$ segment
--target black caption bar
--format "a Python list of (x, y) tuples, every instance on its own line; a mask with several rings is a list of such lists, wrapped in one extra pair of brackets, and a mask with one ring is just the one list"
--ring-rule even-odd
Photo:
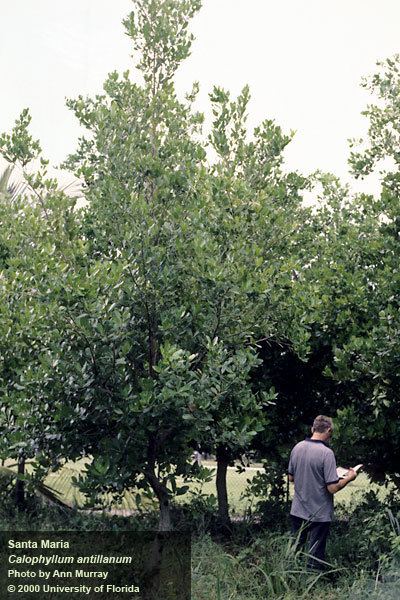
[(191, 578), (190, 565), (191, 555), (190, 534), (173, 532), (117, 532), (113, 531), (87, 532), (42, 532), (2, 531), (0, 535), (0, 600), (21, 600), (25, 599), (46, 600), (73, 600), (77, 599), (98, 600), (191, 600)]

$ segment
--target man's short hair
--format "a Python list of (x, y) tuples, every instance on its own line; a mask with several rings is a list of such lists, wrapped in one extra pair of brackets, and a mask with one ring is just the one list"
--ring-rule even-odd
[(328, 429), (333, 429), (333, 422), (331, 418), (323, 415), (318, 415), (314, 420), (313, 425), (312, 427), (314, 432), (320, 433), (324, 433), (328, 431)]

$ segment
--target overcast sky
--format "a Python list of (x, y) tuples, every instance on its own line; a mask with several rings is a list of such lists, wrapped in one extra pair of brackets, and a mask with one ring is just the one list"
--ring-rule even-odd
[[(365, 134), (366, 123), (360, 114), (370, 100), (368, 94), (358, 86), (362, 76), (374, 72), (376, 61), (400, 52), (400, 0), (274, 0), (203, 0), (203, 8), (191, 25), (196, 38), (190, 59), (181, 67), (177, 77), (178, 92), (187, 91), (195, 79), (201, 83), (200, 108), (206, 111), (208, 94), (214, 84), (222, 85), (237, 94), (246, 82), (250, 85), (252, 97), (249, 124), (255, 125), (265, 118), (273, 118), (287, 131), (294, 129), (298, 133), (286, 153), (288, 167), (307, 173), (319, 168), (336, 173), (343, 178), (347, 177), (348, 138)], [(0, 52), (2, 91), (0, 99), (0, 131), (9, 130), (23, 107), (30, 107), (33, 118), (32, 132), (40, 139), (46, 155), (53, 164), (61, 162), (75, 147), (79, 131), (75, 119), (65, 106), (65, 97), (98, 93), (108, 72), (132, 67), (129, 40), (124, 34), (121, 22), (131, 9), (131, 0), (14, 0), (0, 3)]]

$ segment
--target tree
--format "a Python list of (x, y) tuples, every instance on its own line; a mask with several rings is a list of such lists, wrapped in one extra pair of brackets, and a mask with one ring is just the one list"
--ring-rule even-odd
[[(0, 146), (3, 156), (13, 165), (17, 165), (22, 170), (25, 183), (8, 187), (0, 196), (0, 215), (2, 226), (0, 237), (0, 292), (1, 300), (0, 317), (1, 339), (0, 349), (1, 359), (0, 383), (1, 391), (1, 458), (16, 458), (19, 474), (24, 476), (26, 459), (36, 459), (38, 481), (48, 469), (49, 461), (46, 456), (46, 449), (55, 436), (49, 405), (52, 401), (43, 394), (43, 388), (48, 380), (53, 381), (52, 349), (59, 342), (60, 336), (57, 328), (56, 309), (57, 274), (73, 263), (77, 247), (75, 235), (79, 213), (74, 212), (75, 199), (70, 198), (57, 188), (57, 182), (46, 178), (47, 162), (42, 159), (40, 170), (34, 175), (28, 175), (26, 168), (30, 161), (38, 157), (41, 151), (39, 143), (30, 136), (27, 130), (31, 119), (28, 111), (24, 110), (10, 135), (0, 135)], [(24, 478), (17, 478), (16, 502), (21, 508), (24, 504)], [(10, 167), (6, 172), (7, 177), (11, 172)]]
[[(149, 422), (139, 421), (143, 436), (142, 465), (133, 459), (129, 469), (130, 485), (150, 486), (165, 507), (176, 475), (187, 473), (191, 445), (202, 443), (215, 448), (218, 459), (218, 491), (221, 519), (228, 521), (226, 497), (226, 466), (250, 443), (261, 423), (255, 428), (254, 419), (261, 416), (260, 403), (246, 388), (250, 366), (240, 371), (234, 364), (255, 365), (251, 346), (277, 328), (276, 303), (270, 299), (291, 276), (289, 235), (299, 227), (302, 188), (306, 181), (295, 174), (282, 175), (282, 151), (290, 140), (271, 120), (257, 128), (250, 143), (246, 139), (245, 121), (249, 95), (247, 89), (232, 103), (227, 93), (217, 87), (211, 96), (215, 120), (210, 140), (220, 160), (209, 171), (201, 135), (202, 116), (192, 111), (197, 85), (183, 104), (176, 98), (172, 80), (176, 68), (189, 52), (191, 39), (187, 33), (187, 21), (200, 6), (193, 2), (139, 2), (125, 24), (139, 57), (138, 69), (144, 80), (143, 86), (131, 82), (128, 75), (111, 74), (104, 87), (106, 94), (93, 100), (80, 98), (68, 103), (89, 133), (66, 163), (85, 179), (87, 204), (85, 232), (94, 275), (99, 268), (114, 282), (103, 286), (96, 278), (94, 297), (103, 299), (103, 306), (78, 305), (75, 312), (89, 316), (84, 335), (91, 347), (92, 362), (102, 364), (96, 369), (93, 386), (108, 384), (109, 399), (115, 406), (123, 398), (132, 398), (132, 411), (137, 402), (144, 411), (143, 392), (147, 390)], [(170, 414), (175, 414), (172, 403), (160, 414), (153, 394), (162, 378), (165, 348), (173, 348), (172, 356), (192, 356), (191, 366), (186, 362), (186, 375), (192, 396), (192, 423), (187, 413), (183, 422), (175, 416), (176, 428), (172, 427)], [(235, 393), (216, 394), (213, 411), (205, 398), (196, 399), (196, 384), (191, 380), (194, 371), (202, 382), (214, 356), (213, 339), (219, 348), (221, 364), (215, 369), (222, 371), (222, 365), (232, 365)], [(119, 333), (98, 335), (89, 342), (108, 305), (120, 315)], [(138, 440), (120, 433), (123, 455), (137, 456), (130, 444), (141, 447)], [(107, 446), (107, 431), (118, 431), (129, 419), (124, 410), (118, 423), (100, 425)], [(126, 360), (126, 371), (115, 379), (117, 360)], [(130, 429), (137, 429), (139, 414), (133, 414)], [(249, 394), (247, 413), (241, 405), (245, 394)], [(226, 446), (227, 438), (241, 440)], [(153, 432), (156, 417), (159, 421), (158, 432)], [(174, 390), (179, 407), (179, 389)], [(183, 436), (181, 445), (177, 442), (180, 432)], [(183, 37), (177, 45), (176, 33)], [(289, 227), (287, 217), (294, 216)], [(285, 255), (277, 258), (285, 246)], [(155, 476), (156, 464), (161, 475)], [(170, 462), (163, 462), (163, 452)]]
[(399, 192), (398, 121), (399, 73), (398, 57), (382, 63), (380, 72), (364, 83), (379, 95), (379, 104), (369, 106), (365, 113), (370, 120), (369, 138), (363, 150), (353, 150), (349, 159), (356, 177), (367, 176), (378, 164), (383, 165), (381, 194), (379, 198), (364, 194), (352, 195), (335, 177), (328, 175), (320, 176), (323, 203), (320, 210), (316, 211), (313, 226), (315, 234), (310, 256), (300, 273), (292, 306), (294, 319), (302, 322), (307, 335), (306, 350), (311, 355), (316, 351), (325, 358), (324, 375), (332, 378), (331, 410), (338, 411), (338, 428), (335, 441), (339, 460), (348, 461), (351, 454), (353, 461), (366, 463), (366, 469), (371, 476), (382, 480), (385, 473), (398, 485), (398, 408), (397, 343), (399, 327), (397, 295), (398, 285), (398, 206)]
[[(364, 177), (380, 166), (382, 189), (379, 199), (369, 197), (364, 199), (363, 210), (375, 221), (375, 227), (366, 232), (364, 228), (359, 232), (367, 241), (369, 251), (361, 266), (366, 283), (361, 300), (365, 307), (368, 317), (356, 333), (350, 336), (348, 342), (336, 351), (336, 376), (354, 381), (365, 396), (362, 403), (353, 402), (341, 414), (341, 418), (351, 423), (350, 431), (360, 442), (359, 453), (368, 464), (371, 474), (381, 479), (386, 473), (400, 488), (400, 470), (397, 458), (399, 454), (399, 402), (400, 382), (398, 374), (399, 340), (400, 325), (398, 292), (400, 283), (398, 268), (400, 222), (399, 210), (400, 188), (400, 165), (399, 142), (400, 57), (397, 55), (378, 64), (380, 70), (369, 79), (364, 80), (363, 85), (378, 97), (377, 103), (369, 105), (363, 114), (369, 119), (368, 139), (360, 150), (354, 149), (350, 157), (350, 164), (356, 177)], [(349, 437), (343, 426), (343, 438), (350, 442)], [(353, 148), (362, 142), (353, 141)]]
[[(221, 521), (229, 522), (226, 487), (226, 466), (249, 447), (263, 423), (263, 410), (272, 397), (267, 389), (255, 394), (250, 385), (251, 372), (259, 362), (253, 350), (264, 339), (286, 335), (292, 328), (286, 303), (305, 240), (302, 224), (310, 214), (301, 205), (301, 191), (308, 181), (294, 173), (283, 173), (283, 150), (290, 140), (272, 121), (264, 121), (249, 140), (245, 124), (249, 94), (246, 88), (234, 102), (225, 91), (215, 87), (211, 97), (215, 119), (210, 139), (218, 159), (210, 169), (201, 130), (203, 117), (192, 109), (198, 86), (181, 102), (174, 92), (173, 77), (181, 61), (188, 56), (192, 39), (187, 23), (201, 6), (197, 0), (136, 0), (135, 10), (124, 22), (138, 60), (136, 75), (142, 77), (139, 83), (113, 72), (104, 84), (104, 94), (67, 102), (87, 132), (65, 164), (84, 180), (86, 205), (78, 219), (43, 173), (29, 178), (38, 217), (34, 219), (39, 255), (24, 254), (23, 276), (29, 277), (33, 268), (39, 296), (35, 307), (51, 316), (51, 324), (39, 331), (38, 369), (30, 386), (35, 409), (28, 414), (46, 430), (46, 436), (32, 436), (38, 450), (57, 466), (62, 460), (88, 456), (93, 459), (79, 486), (93, 496), (109, 491), (120, 494), (129, 487), (155, 495), (160, 507), (160, 528), (170, 528), (170, 498), (186, 489), (177, 483), (195, 476), (190, 461), (191, 451), (200, 443), (214, 446), (218, 460), (218, 491)], [(26, 114), (20, 128), (2, 141), (3, 154), (12, 161), (17, 143), (20, 163), (25, 165), (38, 154), (38, 145), (28, 136)], [(24, 336), (31, 329), (36, 333), (35, 322), (20, 326)], [(56, 244), (49, 244), (52, 226), (56, 234)], [(19, 419), (24, 415), (23, 404), (17, 402)], [(7, 377), (13, 386), (16, 367)], [(16, 274), (9, 278), (12, 286), (17, 281)], [(23, 351), (16, 347), (19, 361)]]
[[(298, 266), (298, 251), (305, 241), (303, 224), (307, 219), (308, 211), (302, 207), (301, 191), (307, 184), (307, 180), (295, 173), (286, 174), (283, 170), (283, 151), (291, 139), (272, 121), (266, 120), (250, 134), (246, 125), (248, 106), (250, 95), (247, 86), (234, 101), (227, 91), (216, 87), (210, 96), (214, 118), (210, 140), (216, 159), (210, 170), (213, 213), (216, 223), (209, 219), (215, 233), (212, 251), (207, 257), (210, 265), (207, 270), (216, 273), (204, 295), (214, 306), (213, 312), (218, 316), (216, 331), (221, 342), (238, 352), (251, 345), (258, 350), (265, 341), (278, 340), (286, 336), (293, 327), (284, 317), (284, 306), (289, 299), (293, 269)], [(222, 381), (213, 402), (211, 436), (202, 443), (217, 456), (217, 489), (220, 522), (229, 523), (226, 482), (227, 467), (253, 447), (257, 434), (267, 428), (269, 412), (275, 394), (270, 385), (255, 385), (253, 373), (260, 361), (253, 359), (253, 367), (247, 372), (251, 393), (246, 400), (238, 394), (230, 395), (219, 391), (225, 387)], [(242, 424), (248, 421), (246, 444), (242, 438), (246, 430)], [(222, 370), (215, 365), (214, 377)], [(207, 305), (203, 304), (203, 313)]]

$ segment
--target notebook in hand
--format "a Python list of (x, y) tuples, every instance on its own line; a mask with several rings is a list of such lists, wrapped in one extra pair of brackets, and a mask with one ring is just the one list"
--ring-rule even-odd
[[(349, 470), (348, 468), (338, 467), (337, 470), (337, 474), (339, 478), (344, 478), (347, 474)], [(363, 465), (361, 464), (358, 465), (354, 467), (354, 469), (357, 473), (359, 470)]]

